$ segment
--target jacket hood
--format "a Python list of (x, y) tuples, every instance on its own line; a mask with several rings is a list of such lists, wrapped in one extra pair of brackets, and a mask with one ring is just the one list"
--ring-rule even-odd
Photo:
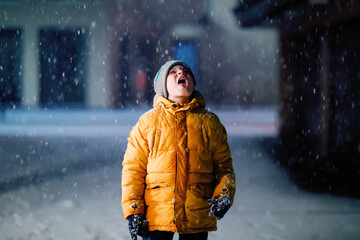
[(206, 104), (203, 95), (198, 91), (194, 91), (190, 98), (191, 99), (189, 103), (181, 105), (181, 104), (172, 101), (158, 94), (157, 93), (154, 97), (154, 108), (159, 107), (172, 110), (173, 112), (178, 111), (185, 111), (189, 109), (193, 109), (199, 107), (200, 107), (204, 108)]

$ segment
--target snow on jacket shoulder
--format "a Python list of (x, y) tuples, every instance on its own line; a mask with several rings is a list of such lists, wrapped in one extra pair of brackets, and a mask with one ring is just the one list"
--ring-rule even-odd
[(125, 218), (133, 214), (145, 214), (149, 224), (149, 230), (169, 231), (183, 233), (191, 233), (216, 230), (216, 218), (209, 215), (210, 206), (206, 200), (213, 198), (217, 198), (224, 194), (229, 194), (233, 201), (235, 190), (235, 178), (230, 150), (225, 129), (216, 115), (206, 110), (204, 98), (199, 92), (195, 92), (191, 102), (182, 106), (160, 96), (156, 96), (153, 109), (143, 114), (132, 130), (128, 139), (128, 144), (123, 161), (122, 184), (122, 205)]

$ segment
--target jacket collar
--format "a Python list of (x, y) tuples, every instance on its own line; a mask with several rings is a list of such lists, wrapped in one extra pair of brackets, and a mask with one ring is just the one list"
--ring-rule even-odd
[(205, 106), (205, 100), (202, 94), (198, 91), (194, 91), (194, 92), (191, 97), (191, 101), (189, 103), (181, 105), (178, 103), (173, 102), (168, 99), (164, 97), (159, 95), (155, 95), (154, 100), (154, 108), (160, 107), (169, 111), (174, 114), (176, 112), (191, 110), (195, 108), (200, 107), (204, 108)]

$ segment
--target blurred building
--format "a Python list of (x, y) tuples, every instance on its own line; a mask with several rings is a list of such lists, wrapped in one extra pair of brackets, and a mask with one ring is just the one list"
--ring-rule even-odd
[[(153, 94), (153, 77), (158, 69), (167, 59), (180, 58), (188, 62), (196, 74), (198, 86), (209, 100), (215, 103), (238, 104), (276, 104), (276, 98), (274, 58), (275, 54), (274, 45), (276, 34), (272, 31), (241, 34), (235, 31), (236, 25), (231, 15), (232, 0), (221, 2), (206, 0), (199, 1), (125, 0), (1, 0), (0, 5), (0, 52), (2, 57), (0, 61), (0, 101), (3, 108), (115, 108), (139, 105), (151, 105)], [(267, 44), (252, 40), (262, 34), (268, 35)], [(259, 87), (267, 86), (270, 91), (263, 92)]]
[(88, 1), (68, 1), (2, 0), (0, 4), (0, 20), (1, 24), (0, 35), (1, 68), (0, 72), (1, 100), (3, 107), (11, 108), (24, 107), (71, 107), (104, 106), (108, 104), (108, 96), (109, 86), (107, 73), (108, 61), (107, 55), (109, 50), (108, 45), (109, 39), (106, 27), (109, 22), (107, 15), (108, 9), (106, 5)]
[(280, 124), (280, 133), (277, 146), (277, 157), (285, 168), (289, 169), (295, 181), (310, 189), (360, 196), (360, 97), (360, 59), (359, 55), (360, 45), (360, 2), (349, 0), (299, 0), (295, 1), (285, 0), (260, 1), (240, 0), (235, 12), (242, 27), (272, 27), (278, 29), (279, 33), (280, 58), (279, 62)]

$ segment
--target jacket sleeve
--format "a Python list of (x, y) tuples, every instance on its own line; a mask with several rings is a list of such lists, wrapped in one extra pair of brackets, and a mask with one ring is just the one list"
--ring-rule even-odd
[(213, 167), (215, 179), (215, 186), (212, 198), (218, 198), (222, 195), (226, 194), (230, 195), (233, 203), (236, 189), (235, 182), (235, 174), (233, 168), (231, 154), (229, 146), (227, 140), (227, 134), (225, 129), (223, 125), (218, 120), (218, 127), (214, 130), (214, 134), (211, 138), (211, 145), (210, 145), (213, 156)]
[(148, 149), (147, 139), (145, 133), (144, 122), (142, 118), (140, 118), (139, 122), (135, 125), (131, 131), (128, 139), (128, 143), (127, 147), (122, 164), (123, 165), (122, 176), (122, 206), (125, 219), (129, 216), (133, 214), (145, 214), (144, 192), (145, 186), (145, 180), (146, 170), (148, 155), (149, 150)]

